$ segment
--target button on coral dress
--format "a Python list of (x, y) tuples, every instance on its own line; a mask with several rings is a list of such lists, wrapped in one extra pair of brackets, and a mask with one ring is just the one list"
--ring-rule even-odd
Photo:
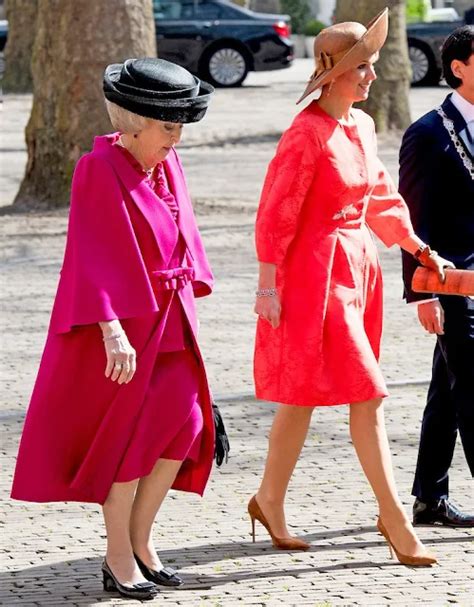
[(354, 125), (342, 125), (312, 101), (296, 118), (279, 143), (276, 154), (269, 166), (262, 193), (256, 221), (256, 242), (258, 261), (277, 265), (277, 288), (280, 294), (282, 309), (280, 326), (275, 330), (265, 319), (258, 319), (254, 363), (256, 398), (293, 405), (316, 406), (344, 404), (387, 396), (387, 389), (378, 363), (382, 328), (382, 278), (373, 232), (389, 247), (413, 234), (409, 212), (377, 154), (373, 120), (361, 110), (352, 110)]
[[(214, 423), (205, 370), (197, 343), (195, 297), (211, 293), (212, 277), (198, 232), (177, 153), (173, 150), (150, 180), (128, 152), (117, 145), (118, 134), (95, 138), (94, 150), (79, 160), (74, 177), (66, 252), (45, 348), (23, 430), (12, 491), (13, 498), (31, 501), (76, 501), (104, 503), (112, 483), (129, 481), (148, 475), (159, 458), (183, 461), (173, 488), (202, 494), (209, 478), (214, 453)], [(104, 376), (106, 360), (99, 321), (118, 318), (137, 353), (137, 371), (130, 383), (119, 385)]]

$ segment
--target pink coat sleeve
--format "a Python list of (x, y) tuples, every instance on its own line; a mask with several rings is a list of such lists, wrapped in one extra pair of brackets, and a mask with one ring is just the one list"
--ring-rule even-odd
[(92, 154), (88, 154), (80, 159), (76, 167), (72, 185), (71, 204), (65, 255), (51, 320), (50, 330), (59, 333), (67, 332), (76, 326), (92, 324), (102, 321), (134, 317), (157, 311), (158, 307), (133, 230), (117, 177), (108, 162)]
[(291, 127), (282, 136), (275, 156), (269, 165), (261, 196), (256, 223), (256, 245), (258, 261), (281, 265), (288, 249), (296, 233), (299, 215), (307, 194), (315, 175), (318, 149), (316, 144), (307, 131), (300, 127)]
[(387, 247), (397, 244), (407, 237), (414, 234), (414, 230), (411, 222), (409, 210), (405, 202), (398, 192), (389, 173), (377, 155), (377, 148), (375, 130), (373, 126), (373, 134), (375, 150), (375, 159), (377, 175), (376, 183), (370, 195), (366, 216), (367, 223), (372, 230)]

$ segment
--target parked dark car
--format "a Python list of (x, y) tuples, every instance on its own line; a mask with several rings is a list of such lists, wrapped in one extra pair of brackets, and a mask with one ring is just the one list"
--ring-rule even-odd
[(409, 55), (412, 68), (412, 85), (421, 86), (436, 85), (440, 82), (442, 70), (441, 59), (441, 48), (444, 41), (449, 34), (455, 29), (464, 23), (463, 21), (452, 21), (448, 22), (416, 23), (407, 25), (407, 32)]
[(441, 50), (444, 41), (454, 29), (465, 24), (472, 24), (474, 21), (474, 9), (469, 9), (465, 14), (464, 19), (446, 22), (414, 23), (407, 25), (407, 35), (409, 51), (409, 55), (412, 67), (412, 85), (420, 86), (433, 85), (439, 84), (442, 75)]
[(3, 52), (6, 43), (8, 30), (8, 24), (7, 20), (0, 20), (0, 52)]
[[(158, 52), (159, 57), (172, 61), (183, 66), (206, 79), (217, 86), (239, 86), (245, 79), (249, 71), (274, 70), (289, 67), (293, 60), (293, 45), (290, 39), (291, 34), (290, 17), (286, 15), (259, 13), (247, 10), (225, 0), (153, 0)], [(3, 20), (0, 24), (0, 51), (2, 51), (7, 39), (8, 22)]]
[(293, 60), (293, 45), (290, 39), (291, 32), (290, 19), (287, 15), (258, 13), (244, 9), (225, 0), (153, 0), (158, 52), (160, 57), (174, 62), (201, 76), (217, 86), (238, 86), (244, 81), (249, 71), (273, 70), (289, 67)]

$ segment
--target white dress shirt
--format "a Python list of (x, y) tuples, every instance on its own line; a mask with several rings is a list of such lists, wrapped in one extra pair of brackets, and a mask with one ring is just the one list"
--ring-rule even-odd
[(474, 104), (465, 99), (456, 89), (452, 94), (451, 101), (462, 116), (466, 123), (466, 128), (462, 130), (459, 134), (466, 146), (470, 151), (473, 156), (474, 154)]

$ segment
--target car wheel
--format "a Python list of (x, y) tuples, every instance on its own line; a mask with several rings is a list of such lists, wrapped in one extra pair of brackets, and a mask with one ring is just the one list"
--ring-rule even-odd
[(409, 54), (412, 70), (412, 79), (411, 84), (415, 86), (438, 85), (440, 80), (440, 72), (435, 63), (435, 61), (429, 49), (416, 41), (410, 40), (409, 43)]
[(246, 58), (240, 50), (230, 47), (221, 47), (211, 51), (207, 59), (206, 72), (207, 79), (214, 85), (220, 87), (233, 87), (241, 85), (247, 75), (249, 70)]

